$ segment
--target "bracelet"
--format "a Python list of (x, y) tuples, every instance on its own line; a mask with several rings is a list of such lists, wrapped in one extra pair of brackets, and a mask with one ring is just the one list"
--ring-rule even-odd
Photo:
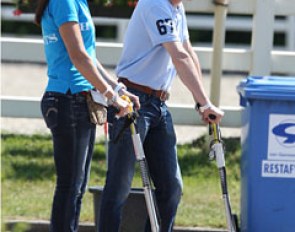
[(101, 94), (104, 96), (113, 89), (110, 87), (112, 86), (108, 85), (107, 86), (106, 90)]
[(114, 89), (114, 92), (117, 94), (119, 94), (119, 91), (123, 89), (126, 89), (126, 86), (121, 82), (120, 81)]

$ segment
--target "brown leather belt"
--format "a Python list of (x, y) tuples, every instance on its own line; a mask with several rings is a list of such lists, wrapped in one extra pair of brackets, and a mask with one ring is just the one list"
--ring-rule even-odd
[(129, 81), (128, 79), (119, 77), (118, 81), (123, 83), (126, 87), (132, 88), (136, 90), (140, 91), (149, 95), (152, 95), (158, 98), (162, 101), (165, 101), (169, 99), (169, 92), (161, 90), (155, 90), (146, 86), (137, 84)]

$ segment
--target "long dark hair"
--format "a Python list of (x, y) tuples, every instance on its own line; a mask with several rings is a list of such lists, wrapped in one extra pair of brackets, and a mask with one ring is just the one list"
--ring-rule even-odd
[(45, 9), (48, 4), (49, 0), (38, 0), (38, 4), (35, 12), (35, 25), (36, 23), (39, 27), (40, 26), (43, 13)]

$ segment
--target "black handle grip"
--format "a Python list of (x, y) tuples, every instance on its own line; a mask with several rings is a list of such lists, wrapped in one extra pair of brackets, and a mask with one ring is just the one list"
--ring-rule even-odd
[(216, 119), (216, 115), (210, 114), (209, 113), (209, 117), (211, 120), (215, 120)]

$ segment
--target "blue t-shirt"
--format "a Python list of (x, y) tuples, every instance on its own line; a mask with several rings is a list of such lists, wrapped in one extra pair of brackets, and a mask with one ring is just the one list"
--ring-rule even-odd
[(128, 26), (125, 36), (123, 51), (122, 55), (117, 67), (117, 76), (127, 78), (131, 81), (138, 84), (144, 85), (157, 90), (168, 90), (170, 87), (173, 79), (176, 75), (176, 70), (173, 64), (170, 56), (166, 49), (162, 46), (163, 43), (176, 41), (183, 42), (189, 39), (187, 24), (184, 8), (182, 3), (178, 4), (178, 6), (173, 6), (169, 0), (140, 0), (137, 5)]
[(95, 45), (95, 30), (89, 10), (87, 0), (50, 0), (48, 5), (44, 11), (41, 24), (42, 26), (42, 32), (44, 43), (46, 60), (48, 65), (48, 83), (46, 91), (65, 93), (70, 89), (72, 93), (76, 93), (94, 88), (81, 74), (76, 68), (71, 61), (59, 31), (59, 27), (66, 22), (75, 22), (79, 23), (81, 32), (86, 50), (95, 63), (96, 62)]

